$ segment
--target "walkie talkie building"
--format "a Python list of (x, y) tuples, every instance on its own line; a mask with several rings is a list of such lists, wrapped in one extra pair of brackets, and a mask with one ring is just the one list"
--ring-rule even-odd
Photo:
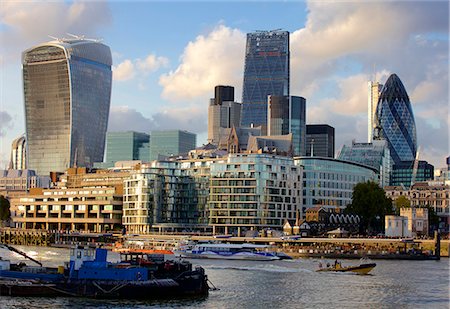
[(262, 126), (263, 135), (267, 133), (267, 105), (268, 95), (281, 96), (289, 96), (289, 61), (290, 56), (289, 49), (289, 31), (272, 30), (274, 31), (259, 31), (247, 34), (243, 88), (241, 125), (248, 127), (252, 125), (257, 126)]
[(378, 138), (385, 139), (388, 143), (391, 156), (395, 165), (403, 161), (411, 161), (415, 159), (417, 147), (416, 128), (412, 109), (408, 95), (400, 79), (396, 74), (391, 74), (382, 89), (379, 99), (376, 111), (376, 134)]
[(97, 41), (77, 37), (73, 39), (61, 39), (38, 45), (23, 52), (22, 60), (25, 111), (28, 167), (42, 176), (52, 171), (64, 171), (67, 167), (80, 166), (92, 166), (94, 162), (102, 162), (110, 105), (112, 74), (111, 68), (112, 62), (111, 52), (109, 47)]

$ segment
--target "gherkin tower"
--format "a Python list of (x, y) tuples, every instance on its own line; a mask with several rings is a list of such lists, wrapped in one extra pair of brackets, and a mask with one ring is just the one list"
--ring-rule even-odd
[(416, 127), (413, 113), (410, 101), (407, 93), (400, 79), (396, 74), (391, 74), (384, 85), (379, 98), (376, 113), (376, 128), (379, 138), (385, 139), (388, 143), (393, 163), (397, 164), (401, 161), (410, 161), (415, 159), (417, 147)]

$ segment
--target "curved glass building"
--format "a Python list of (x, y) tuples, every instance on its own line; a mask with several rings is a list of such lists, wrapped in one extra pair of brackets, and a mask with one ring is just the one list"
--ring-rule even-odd
[(380, 95), (376, 111), (376, 130), (378, 130), (378, 137), (387, 140), (392, 159), (394, 164), (404, 161), (409, 161), (415, 159), (417, 147), (416, 128), (412, 109), (408, 95), (400, 79), (396, 74), (392, 74), (383, 87)]
[(77, 39), (61, 39), (38, 45), (27, 50), (22, 55), (22, 60), (27, 148), (28, 168), (35, 170), (39, 175), (47, 174), (52, 171), (64, 171), (67, 167), (78, 166), (92, 166), (94, 162), (103, 162), (104, 145), (110, 106), (112, 75), (111, 67), (112, 59), (109, 47), (94, 40)]

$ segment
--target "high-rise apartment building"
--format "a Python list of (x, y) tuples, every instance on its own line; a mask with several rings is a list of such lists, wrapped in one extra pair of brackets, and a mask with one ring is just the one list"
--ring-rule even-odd
[(415, 159), (417, 147), (416, 129), (415, 122), (411, 105), (408, 95), (400, 79), (396, 74), (391, 74), (382, 89), (379, 100), (376, 112), (376, 126), (374, 138), (381, 138), (386, 140), (389, 146), (392, 159), (394, 164), (398, 164), (402, 161), (410, 161)]
[(39, 175), (46, 174), (52, 171), (63, 171), (72, 166), (92, 166), (93, 162), (99, 162), (103, 161), (105, 138), (109, 115), (112, 75), (111, 67), (112, 59), (109, 47), (94, 40), (79, 38), (57, 40), (35, 46), (23, 52), (22, 60), (25, 112), (28, 168), (36, 171)]
[(268, 95), (289, 96), (290, 70), (289, 31), (271, 30), (273, 31), (259, 31), (247, 34), (243, 87), (241, 126), (249, 127), (252, 126), (261, 126), (263, 135), (267, 135), (267, 99)]
[(11, 147), (11, 157), (9, 167), (9, 169), (20, 170), (27, 169), (26, 156), (26, 140), (25, 135), (23, 135), (18, 138), (14, 140), (13, 141)]
[(286, 135), (292, 132), (292, 140), (293, 152), (295, 156), (301, 156), (305, 155), (306, 137), (306, 102), (305, 98), (296, 96), (276, 96), (270, 95), (268, 98), (268, 136), (279, 135)]
[(166, 131), (152, 131), (150, 135), (150, 160), (157, 160), (163, 157), (167, 157), (180, 155), (187, 154), (191, 150), (195, 149), (196, 145), (196, 134), (185, 131), (175, 130), (168, 130)]
[(375, 118), (376, 110), (380, 93), (383, 85), (377, 82), (370, 81), (369, 83), (368, 81), (368, 138), (367, 142), (371, 144), (373, 137), (373, 131), (375, 128)]
[(310, 156), (327, 157), (334, 158), (335, 148), (335, 129), (329, 125), (325, 124), (313, 124), (309, 125), (306, 125), (306, 156)]
[(234, 102), (234, 87), (228, 86), (215, 86), (215, 97), (210, 100), (210, 104), (208, 108), (208, 142), (216, 145), (219, 143), (221, 128), (226, 128), (239, 127), (240, 124), (242, 103)]
[(114, 164), (114, 162), (121, 161), (142, 160), (140, 161), (148, 162), (150, 159), (149, 149), (150, 137), (148, 134), (139, 132), (131, 131), (125, 132), (107, 132), (106, 139), (106, 155), (105, 162)]

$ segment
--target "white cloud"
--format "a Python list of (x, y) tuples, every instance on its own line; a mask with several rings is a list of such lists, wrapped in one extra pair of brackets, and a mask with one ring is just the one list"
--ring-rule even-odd
[(79, 1), (77, 0), (71, 3), (63, 2), (20, 1), (2, 1), (0, 8), (0, 24), (5, 30), (0, 31), (0, 40), (2, 43), (2, 53), (6, 53), (5, 57), (11, 58), (15, 58), (25, 49), (33, 45), (50, 39), (48, 35), (59, 37), (67, 36), (67, 33), (96, 37), (98, 28), (109, 25), (111, 18), (111, 14), (107, 2), (99, 1)]
[(145, 83), (141, 80), (148, 75), (149, 73), (157, 71), (159, 68), (168, 66), (169, 62), (168, 58), (160, 56), (157, 56), (153, 54), (149, 54), (144, 60), (138, 58), (134, 60), (126, 59), (121, 62), (117, 67), (113, 66), (113, 79), (116, 81), (125, 81), (130, 80), (137, 76), (141, 79), (139, 83), (139, 89), (145, 89)]
[(117, 67), (113, 66), (113, 79), (116, 81), (126, 81), (132, 79), (135, 75), (135, 68), (133, 63), (128, 59), (126, 59), (117, 66)]
[(223, 25), (219, 25), (213, 31), (206, 35), (198, 35), (195, 40), (188, 43), (181, 57), (181, 63), (177, 69), (161, 76), (159, 82), (163, 89), (162, 96), (166, 99), (173, 101), (193, 99), (197, 97), (204, 97), (212, 93), (215, 85), (225, 84), (237, 87), (235, 93), (239, 93), (242, 82), (242, 75), (244, 62), (245, 40), (245, 36), (239, 29), (232, 29)]
[(145, 74), (156, 71), (161, 67), (167, 67), (169, 64), (169, 59), (165, 57), (159, 56), (158, 57), (152, 54), (149, 54), (144, 60), (138, 59), (136, 61), (136, 65), (139, 70)]

